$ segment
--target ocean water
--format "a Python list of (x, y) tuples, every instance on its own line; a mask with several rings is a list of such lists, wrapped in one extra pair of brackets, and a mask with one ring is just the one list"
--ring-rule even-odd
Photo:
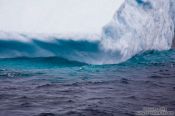
[(129, 60), (123, 63), (107, 65), (92, 65), (85, 63), (75, 61), (71, 61), (63, 58), (55, 57), (44, 57), (30, 58), (26, 57), (12, 58), (0, 58), (0, 115), (3, 116), (135, 116), (136, 111), (141, 111), (145, 107), (165, 107), (171, 111), (175, 111), (175, 69), (175, 50), (172, 50), (166, 51), (149, 51), (138, 54)]

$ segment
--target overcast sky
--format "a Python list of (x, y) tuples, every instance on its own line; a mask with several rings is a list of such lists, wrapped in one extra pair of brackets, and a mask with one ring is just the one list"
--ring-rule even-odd
[(56, 33), (60, 34), (69, 33), (100, 33), (102, 26), (109, 22), (112, 18), (114, 14), (114, 13), (124, 0), (0, 0), (0, 31), (16, 32), (39, 33)]

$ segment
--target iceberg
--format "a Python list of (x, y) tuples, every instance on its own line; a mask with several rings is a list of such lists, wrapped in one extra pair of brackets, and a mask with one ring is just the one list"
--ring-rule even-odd
[(156, 50), (160, 51), (163, 50), (167, 50), (171, 48), (174, 36), (175, 12), (175, 2), (172, 0), (125, 0), (121, 7), (117, 11), (114, 16), (111, 22), (108, 24), (104, 26), (102, 34), (102, 45), (105, 50), (114, 52), (118, 51), (119, 52), (121, 56), (121, 60), (124, 61), (141, 52), (143, 52), (149, 50)]

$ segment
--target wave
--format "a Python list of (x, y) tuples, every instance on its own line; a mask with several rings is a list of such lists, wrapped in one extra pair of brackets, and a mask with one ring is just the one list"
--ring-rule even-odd
[(69, 60), (74, 61), (82, 62), (90, 64), (100, 64), (115, 63), (116, 59), (118, 55), (110, 52), (108, 51), (104, 51), (101, 47), (100, 41), (96, 40), (96, 41), (79, 40), (75, 40), (55, 39), (54, 37), (54, 39), (47, 41), (45, 41), (37, 39), (30, 39), (32, 40), (25, 42), (27, 41), (9, 40), (1, 39), (0, 42), (0, 58), (7, 58), (26, 57), (32, 58), (37, 57), (59, 57), (64, 58)]
[(161, 0), (157, 1), (147, 0), (126, 0), (115, 14), (111, 22), (104, 27), (101, 36), (95, 36), (96, 40), (91, 39), (93, 36), (86, 37), (88, 36), (81, 37), (77, 40), (75, 40), (76, 36), (72, 38), (73, 37), (56, 37), (52, 36), (48, 37), (38, 36), (32, 36), (24, 34), (0, 34), (0, 58), (5, 58), (28, 57), (32, 58), (39, 57), (56, 57), (63, 58), (68, 60), (81, 62), (91, 64), (115, 64), (123, 62), (127, 60), (140, 53), (151, 50), (156, 50), (160, 51), (165, 50), (169, 50), (172, 46), (174, 35), (174, 26), (175, 22), (174, 18), (175, 6), (173, 0)]
[(1, 58), (0, 61), (0, 68), (3, 69), (7, 69), (11, 68), (18, 69), (44, 69), (62, 67), (76, 67), (88, 65), (86, 64), (81, 62), (73, 61), (58, 57), (37, 57), (33, 58), (25, 57), (20, 57), (16, 58)]
[(142, 53), (140, 53), (133, 57), (127, 61), (119, 64), (107, 65), (91, 65), (81, 62), (74, 61), (65, 59), (60, 57), (32, 57), (34, 58), (28, 57), (9, 58), (0, 58), (0, 72), (2, 71), (6, 71), (14, 69), (26, 70), (39, 69), (50, 69), (61, 68), (65, 68), (69, 67), (78, 69), (83, 70), (87, 68), (95, 68), (116, 67), (120, 69), (122, 68), (126, 68), (133, 67), (131, 68), (137, 67), (135, 68), (142, 67), (153, 66), (157, 67), (162, 66), (171, 66), (171, 67), (175, 66), (175, 50), (170, 50), (166, 51), (149, 51)]
[(130, 66), (134, 67), (135, 66), (151, 66), (149, 65), (154, 66), (160, 66), (164, 65), (162, 66), (167, 65), (174, 66), (175, 64), (175, 50), (171, 49), (172, 50), (164, 51), (148, 51), (141, 53), (138, 54), (127, 61), (123, 63), (122, 63), (118, 65)]

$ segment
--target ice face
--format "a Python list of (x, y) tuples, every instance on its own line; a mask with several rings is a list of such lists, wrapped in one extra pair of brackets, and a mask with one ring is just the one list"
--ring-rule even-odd
[(174, 34), (174, 26), (173, 19), (175, 19), (173, 14), (174, 14), (175, 9), (173, 0), (125, 0), (125, 1), (118, 11), (115, 14), (111, 22), (105, 26), (104, 25), (103, 31), (103, 35), (102, 44), (104, 49), (116, 52), (116, 51), (120, 53), (122, 60), (126, 60), (135, 55), (141, 52), (149, 50), (166, 50), (171, 48), (173, 38)]

